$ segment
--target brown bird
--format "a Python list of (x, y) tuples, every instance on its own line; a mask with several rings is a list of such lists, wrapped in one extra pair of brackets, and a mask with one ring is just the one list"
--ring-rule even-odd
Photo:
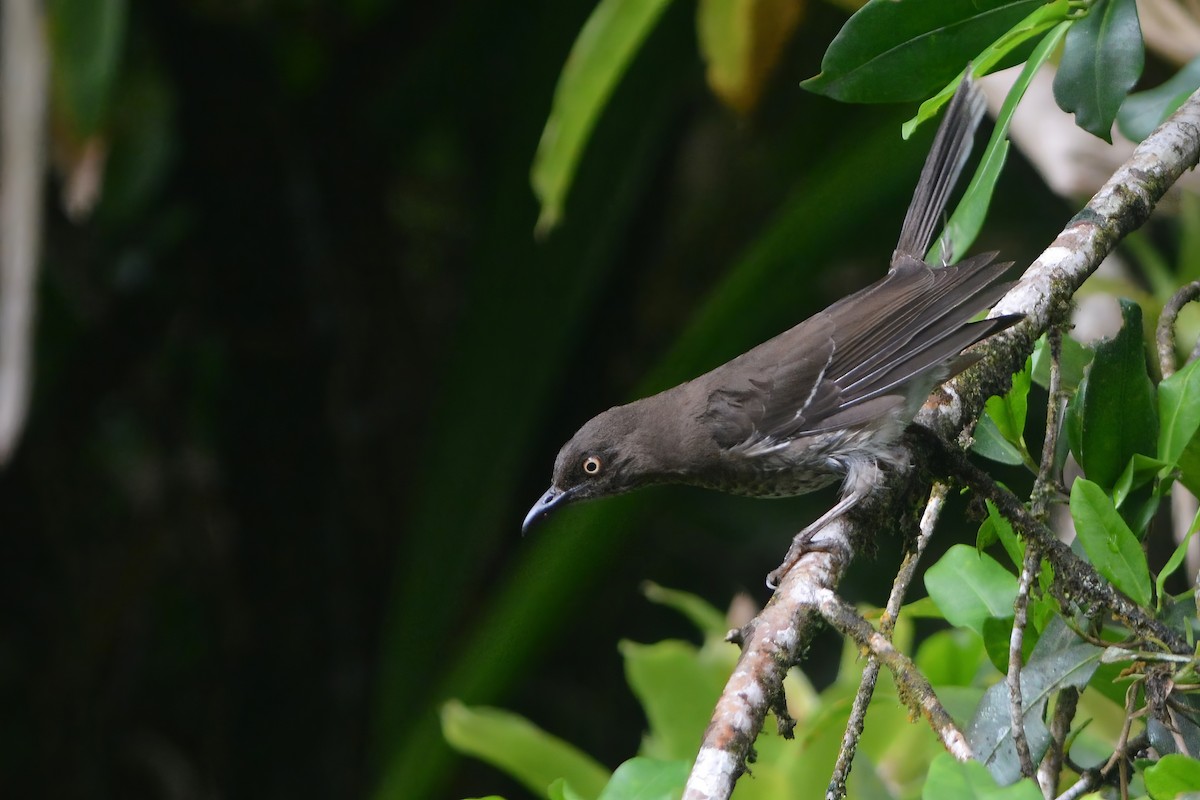
[(604, 411), (585, 424), (557, 454), (551, 486), (525, 516), (523, 531), (543, 515), (570, 502), (618, 494), (652, 484), (679, 483), (763, 498), (801, 495), (842, 479), (841, 498), (831, 509), (798, 534), (788, 562), (776, 575), (782, 575), (819, 529), (863, 500), (877, 480), (880, 467), (904, 466), (906, 455), (897, 442), (933, 388), (977, 360), (963, 350), (1020, 320), (1020, 315), (969, 321), (1004, 294), (1008, 285), (994, 283), (1011, 263), (994, 263), (995, 253), (980, 254), (953, 266), (932, 266), (923, 259), (963, 165), (985, 106), (982, 96), (969, 78), (959, 87), (940, 126), (923, 169), (886, 277), (704, 375), (655, 395)]

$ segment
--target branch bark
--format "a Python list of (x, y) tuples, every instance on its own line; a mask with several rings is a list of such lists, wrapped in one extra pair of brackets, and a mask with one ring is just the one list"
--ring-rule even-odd
[[(1075, 291), (1125, 235), (1143, 225), (1157, 204), (1185, 171), (1195, 166), (1200, 155), (1200, 91), (1142, 143), (1032, 265), (993, 310), (992, 315), (1022, 313), (1026, 320), (982, 345), (980, 362), (939, 389), (916, 420), (948, 441), (969, 442), (970, 431), (988, 396), (1003, 390), (1052, 319), (1063, 318)], [(813, 539), (821, 549), (806, 553), (784, 579), (763, 612), (745, 628), (743, 653), (718, 702), (684, 792), (686, 800), (714, 800), (730, 796), (773, 699), (782, 691), (782, 679), (810, 632), (819, 596), (833, 591), (861, 542), (877, 533), (879, 526), (868, 524), (859, 516), (837, 518)], [(878, 489), (884, 504), (900, 495), (899, 479), (892, 477)]]

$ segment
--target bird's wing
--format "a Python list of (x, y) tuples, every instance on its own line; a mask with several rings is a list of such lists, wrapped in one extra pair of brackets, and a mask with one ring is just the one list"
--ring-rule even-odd
[(944, 379), (968, 366), (971, 360), (959, 356), (965, 348), (1017, 321), (1011, 317), (969, 323), (970, 318), (993, 304), (1008, 287), (994, 282), (1010, 264), (992, 262), (994, 254), (982, 254), (950, 267), (933, 268), (915, 259), (902, 258), (883, 280), (845, 299), (706, 376), (710, 391), (704, 418), (719, 445), (760, 454), (794, 439), (836, 428), (860, 426), (907, 403), (909, 387), (914, 384), (927, 391), (936, 379)]

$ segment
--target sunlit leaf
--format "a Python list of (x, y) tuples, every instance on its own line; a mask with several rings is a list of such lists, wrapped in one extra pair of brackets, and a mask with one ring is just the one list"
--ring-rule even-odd
[(628, 641), (621, 642), (620, 649), (624, 660), (627, 681), (645, 711), (649, 726), (643, 751), (645, 755), (663, 759), (683, 759), (693, 757), (696, 745), (710, 719), (712, 707), (718, 697), (736, 661), (736, 651), (730, 648), (725, 649), (726, 659), (702, 658), (696, 646), (684, 641), (668, 640), (649, 644), (640, 644)]
[(937, 755), (930, 767), (922, 793), (923, 800), (943, 800), (950, 797), (959, 800), (1041, 800), (1042, 795), (1036, 783), (1029, 778), (1003, 787), (994, 779), (985, 766), (976, 761), (960, 762), (947, 753)]
[(596, 800), (674, 800), (681, 795), (692, 765), (691, 759), (675, 761), (667, 761), (637, 757), (622, 763), (614, 772), (611, 780)]
[(484, 760), (511, 775), (532, 791), (540, 795), (556, 779), (565, 779), (586, 796), (597, 796), (609, 780), (608, 770), (574, 746), (546, 732), (519, 715), (496, 708), (468, 707), (457, 701), (448, 701), (441, 708), (442, 732), (448, 742), (458, 750)]
[(953, 545), (941, 559), (927, 570), (924, 580), (928, 593), (951, 624), (970, 628), (982, 634), (985, 619), (1012, 615), (1012, 603), (1016, 593), (1016, 578), (991, 557), (965, 545)]
[(700, 0), (697, 10), (697, 24), (701, 53), (706, 65), (706, 76), (710, 87), (726, 104), (743, 115), (753, 110), (785, 46), (803, 15), (805, 0)]
[[(942, 258), (942, 242), (948, 242), (955, 253), (961, 255), (968, 250), (982, 228), (997, 181), (1005, 163), (1009, 145), (1007, 136), (1013, 113), (1037, 71), (1050, 56), (1071, 23), (1065, 21), (1047, 34), (1034, 50), (1021, 73), (1011, 88), (998, 113), (987, 147), (972, 179), (941, 234), (935, 242), (929, 258), (931, 263), (938, 263)], [(906, 139), (922, 118), (928, 103), (923, 104), (916, 117), (903, 125), (902, 134)], [(981, 74), (980, 69), (975, 69), (976, 74)]]
[(1152, 800), (1173, 800), (1183, 795), (1191, 795), (1200, 791), (1200, 762), (1194, 758), (1178, 754), (1169, 754), (1163, 756), (1158, 762), (1146, 768), (1143, 773), (1146, 789)]

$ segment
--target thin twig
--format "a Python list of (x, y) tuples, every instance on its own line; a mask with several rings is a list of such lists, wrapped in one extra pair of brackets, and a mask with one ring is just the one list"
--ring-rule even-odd
[[(937, 482), (933, 486), (920, 523), (919, 534), (913, 547), (906, 555), (895, 580), (879, 628), (881, 634), (890, 639), (908, 587), (916, 574), (916, 568), (931, 538), (948, 491), (947, 484)], [(867, 661), (845, 730), (837, 759), (826, 794), (827, 800), (838, 800), (846, 795), (846, 783), (850, 773), (858, 742), (864, 728), (865, 717), (877, 680), (881, 665), (879, 660), (873, 653)]]
[(1166, 303), (1160, 315), (1156, 330), (1156, 338), (1161, 374), (1164, 379), (1175, 373), (1175, 323), (1179, 313), (1186, 304), (1200, 298), (1200, 281), (1194, 281), (1179, 289)]
[(1051, 741), (1038, 772), (1037, 779), (1044, 797), (1048, 800), (1053, 797), (1059, 781), (1065, 753), (1066, 743), (1078, 704), (1079, 690), (1073, 687), (1067, 687), (1058, 693), (1050, 726)]
[(875, 629), (852, 607), (830, 590), (824, 589), (816, 592), (817, 607), (822, 617), (835, 629), (851, 638), (860, 646), (868, 650), (890, 670), (897, 684), (900, 696), (908, 703), (911, 711), (924, 717), (949, 752), (961, 761), (974, 757), (964, 736), (937, 697), (931, 685), (907, 656), (896, 648), (892, 642)]
[(1014, 605), (1014, 624), (1010, 635), (1007, 683), (1009, 694), (1010, 720), (1010, 730), (1023, 777), (1031, 777), (1036, 773), (1024, 727), (1024, 715), (1021, 691), (1021, 670), (1023, 662), (1022, 648), (1024, 631), (1027, 624), (1027, 611), (1030, 588), (1040, 560), (1035, 547), (1027, 546)]

